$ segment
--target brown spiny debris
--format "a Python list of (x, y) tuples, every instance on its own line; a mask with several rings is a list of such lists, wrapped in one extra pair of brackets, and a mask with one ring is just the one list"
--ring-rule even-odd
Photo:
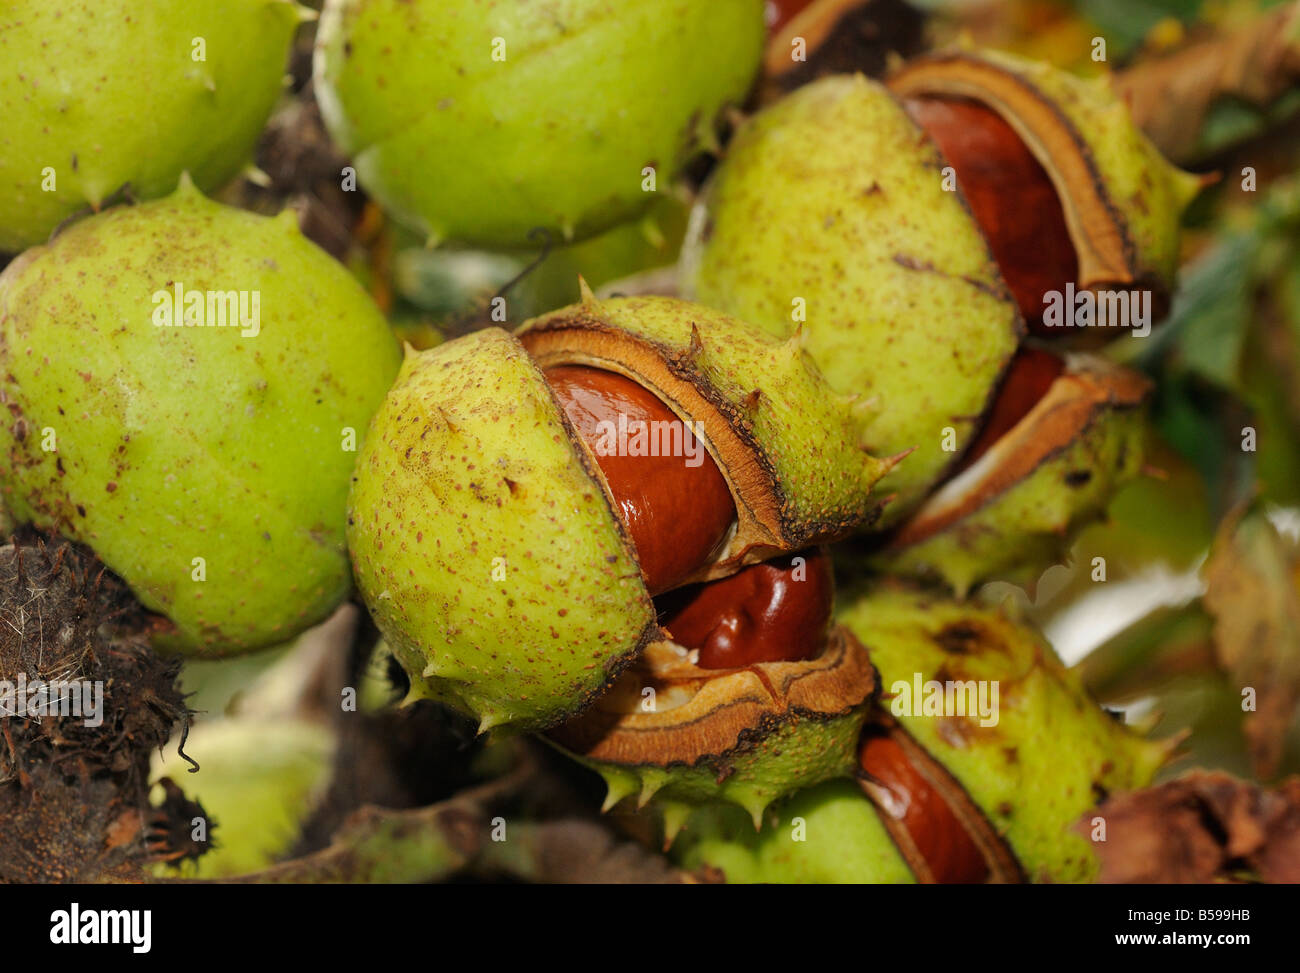
[(148, 840), (159, 813), (149, 805), (150, 752), (166, 743), (174, 726), (189, 716), (178, 685), (179, 662), (155, 656), (142, 632), (150, 621), (124, 584), (82, 547), (28, 532), (0, 547), (0, 823), (0, 882), (91, 881), (102, 877), (131, 878), (146, 859), (170, 850)]

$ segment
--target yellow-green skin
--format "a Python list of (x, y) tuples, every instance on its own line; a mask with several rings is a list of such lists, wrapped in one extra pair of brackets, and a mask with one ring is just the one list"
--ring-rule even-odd
[(867, 704), (843, 714), (823, 719), (797, 715), (775, 729), (755, 727), (755, 737), (730, 752), (691, 765), (677, 764), (669, 766), (616, 764), (568, 754), (601, 775), (607, 785), (606, 810), (626, 797), (634, 797), (639, 807), (652, 801), (663, 816), (667, 833), (673, 835), (698, 807), (712, 805), (735, 805), (747, 815), (751, 832), (759, 827), (764, 810), (774, 801), (815, 784), (849, 776), (853, 772), (857, 741), (868, 712)]
[(798, 793), (771, 809), (760, 832), (739, 809), (715, 806), (694, 813), (672, 848), (673, 856), (682, 867), (695, 871), (706, 867), (720, 870), (729, 884), (912, 884), (916, 879), (887, 832), (874, 807), (854, 781), (843, 779), (827, 781)]
[[(339, 264), (301, 235), (291, 211), (271, 219), (217, 204), (186, 183), (164, 200), (112, 209), (67, 227), (50, 245), (28, 250), (0, 275), (0, 495), (17, 521), (33, 523), (89, 545), (150, 609), (167, 616), (177, 628), (159, 646), (189, 653), (228, 655), (282, 642), (326, 617), (351, 590), (344, 540), (345, 501), (356, 448), (399, 365), (399, 350), (384, 320), (363, 290)], [(251, 328), (158, 326), (154, 296), (176, 282), (187, 292), (245, 290), (261, 295), (258, 334)]]
[[(152, 762), (152, 778), (168, 776), (207, 812), (210, 847), (193, 865), (181, 864), (184, 877), (211, 879), (232, 877), (266, 869), (288, 854), (302, 832), (302, 826), (328, 786), (337, 739), (330, 727), (296, 719), (265, 719), (227, 718), (199, 724), (190, 732), (185, 748), (201, 767), (195, 774), (181, 773), (182, 763), (173, 754), (165, 761), (156, 753)], [(153, 873), (161, 877), (176, 877), (175, 867), (159, 863)]]
[(556, 239), (585, 237), (643, 211), (654, 194), (643, 189), (643, 167), (655, 167), (655, 191), (667, 191), (688, 158), (712, 144), (715, 119), (725, 105), (742, 103), (759, 66), (765, 35), (762, 0), (555, 0), (545, 3), (507, 0), (329, 0), (318, 33), (315, 76), (323, 115), (333, 137), (352, 157), (362, 184), (394, 215), (434, 240), (451, 239), (491, 246), (537, 246), (529, 231), (542, 226)]
[(543, 376), (516, 339), (503, 331), (489, 328), (416, 354), (409, 351), (396, 383), (376, 416), (360, 456), (348, 505), (348, 540), (358, 587), (396, 657), (411, 677), (412, 697), (438, 700), (477, 717), (483, 730), (506, 724), (529, 730), (557, 722), (589, 702), (651, 637), (655, 612), (621, 526), (561, 416)]
[(898, 493), (885, 512), (885, 522), (895, 521), (914, 506), (955, 455), (944, 449), (945, 429), (951, 426), (958, 450), (968, 442), (1019, 339), (1022, 323), (985, 242), (959, 194), (943, 191), (942, 158), (885, 88), (860, 76), (829, 77), (802, 87), (755, 117), (737, 134), (705, 194), (683, 252), (683, 286), (688, 294), (781, 337), (796, 331), (797, 300), (806, 312), (806, 346), (831, 384), (840, 392), (860, 395), (870, 414), (866, 445), (880, 457), (917, 448), (880, 483), (880, 494)]
[[(350, 500), (348, 541), (358, 586), (395, 655), (412, 678), (412, 696), (436, 699), (478, 718), (481, 728), (543, 729), (583, 709), (652, 638), (658, 638), (654, 610), (623, 527), (612, 509), (593, 462), (568, 426), (540, 370), (514, 336), (490, 328), (407, 357), (397, 382), (377, 414), (359, 458)], [(785, 493), (795, 545), (826, 523), (846, 517), (845, 530), (873, 511), (867, 497), (882, 465), (857, 447), (858, 425), (847, 409), (837, 411), (834, 398), (796, 346), (772, 340), (705, 308), (668, 298), (633, 298), (576, 305), (525, 325), (524, 330), (564, 317), (627, 329), (675, 348), (689, 347), (693, 323), (704, 347), (692, 370), (716, 398), (736, 410), (754, 388), (762, 390), (752, 414), (752, 434)]]
[[(1085, 882), (1096, 878), (1098, 865), (1087, 839), (1072, 829), (1075, 822), (1111, 792), (1145, 787), (1167, 755), (1167, 745), (1144, 740), (1100, 708), (1037, 632), (996, 612), (888, 581), (845, 601), (838, 618), (859, 636), (881, 674), (882, 706), (891, 710), (914, 739), (955, 777), (1012, 849), (1030, 881)], [(689, 864), (729, 864), (728, 880), (881, 882), (912, 881), (880, 822), (868, 819), (869, 801), (860, 795), (862, 810), (853, 810), (848, 788), (826, 786), (773, 809), (777, 823), (738, 843), (737, 818), (703, 817), (689, 821), (675, 851)], [(999, 693), (996, 726), (981, 727), (979, 716), (912, 715), (895, 708), (900, 682), (912, 685), (917, 672), (924, 681), (997, 680)], [(791, 818), (805, 817), (805, 842), (790, 841)]]
[(870, 567), (885, 573), (943, 579), (960, 598), (976, 584), (992, 580), (1032, 584), (1049, 566), (1061, 562), (1080, 526), (1103, 517), (1110, 501), (1122, 486), (1136, 478), (1143, 464), (1145, 423), (1141, 410), (1126, 408), (1105, 410), (1066, 449), (1048, 456), (1032, 474), (970, 514), (923, 541), (869, 559)]
[[(149, 199), (171, 192), (186, 169), (201, 188), (214, 190), (247, 164), (263, 126), (281, 92), (287, 53), (301, 14), (290, 0), (108, 0), (11, 0), (0, 6), (0, 216), (0, 252), (14, 252), (45, 241), (58, 224), (79, 211), (98, 206), (128, 183), (132, 199)], [(54, 191), (48, 191), (48, 169), (53, 169)], [(201, 52), (194, 44), (195, 37), (204, 39)]]
[[(710, 390), (709, 396), (740, 414), (784, 499), (781, 516), (793, 549), (831, 530), (842, 531), (873, 518), (880, 499), (872, 493), (887, 467), (866, 450), (866, 425), (869, 419), (852, 397), (835, 392), (826, 382), (799, 339), (777, 340), (730, 316), (699, 304), (666, 297), (651, 296), (597, 300), (593, 298), (524, 323), (519, 334), (572, 320), (618, 329), (654, 344), (665, 359), (683, 361), (682, 371)], [(761, 392), (752, 406), (744, 403), (755, 390)], [(693, 335), (700, 340), (692, 350)]]

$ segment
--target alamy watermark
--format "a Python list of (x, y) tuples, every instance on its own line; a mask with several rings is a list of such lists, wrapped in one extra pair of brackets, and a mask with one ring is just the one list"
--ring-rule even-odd
[(99, 727), (103, 721), (103, 681), (77, 680), (56, 680), (28, 679), (26, 673), (19, 673), (15, 680), (0, 680), (0, 718), (15, 717), (41, 720), (47, 717), (81, 717), (84, 726), (91, 728)]
[(234, 290), (187, 290), (182, 282), (173, 282), (171, 289), (156, 290), (151, 297), (154, 308), (151, 321), (158, 327), (238, 327), (242, 337), (256, 337), (260, 331), (260, 291)]
[(597, 436), (594, 451), (601, 456), (640, 457), (684, 457), (686, 467), (696, 468), (703, 464), (706, 452), (701, 439), (702, 425), (695, 421), (688, 423), (678, 420), (650, 420), (630, 419), (620, 412), (617, 421), (601, 420), (596, 427)]
[(1048, 327), (1119, 327), (1129, 329), (1134, 337), (1145, 337), (1150, 333), (1152, 322), (1152, 292), (1148, 290), (1093, 291), (1089, 290), (1076, 291), (1074, 284), (1070, 281), (1063, 292), (1054, 290), (1044, 293), (1043, 324)]
[(51, 944), (112, 944), (129, 945), (136, 954), (148, 953), (151, 948), (152, 911), (147, 909), (81, 909), (79, 902), (72, 902), (68, 909), (55, 910), (50, 916), (51, 927), (49, 937)]
[(892, 713), (899, 717), (930, 716), (945, 716), (978, 717), (980, 727), (995, 727), (999, 721), (999, 683), (995, 680), (923, 680), (923, 674), (913, 673), (913, 681), (895, 680), (889, 689), (894, 698), (889, 702)]

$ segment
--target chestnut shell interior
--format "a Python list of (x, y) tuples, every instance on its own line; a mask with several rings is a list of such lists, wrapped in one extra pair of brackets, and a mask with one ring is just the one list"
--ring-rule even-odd
[(978, 434), (951, 473), (953, 478), (973, 465), (1022, 420), (1046, 395), (1055, 382), (1065, 371), (1066, 363), (1062, 356), (1039, 348), (1024, 346), (1017, 351), (1003, 376), (996, 395), (984, 419)]
[(717, 759), (749, 745), (755, 734), (767, 732), (784, 723), (804, 719), (828, 719), (846, 714), (873, 698), (877, 688), (875, 671), (864, 648), (846, 628), (835, 628), (816, 657), (798, 662), (767, 662), (730, 670), (708, 670), (695, 665), (691, 652), (667, 640), (652, 643), (611, 688), (578, 717), (548, 732), (551, 739), (577, 754), (627, 765), (693, 766), (704, 760)]

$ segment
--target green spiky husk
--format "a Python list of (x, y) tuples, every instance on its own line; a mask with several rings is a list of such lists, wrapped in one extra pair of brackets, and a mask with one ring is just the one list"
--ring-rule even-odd
[[(978, 717), (911, 715), (896, 709), (895, 715), (912, 737), (957, 779), (1013, 851), (1031, 881), (1082, 882), (1096, 878), (1098, 864), (1086, 840), (1071, 826), (1110, 792), (1145, 787), (1168, 754), (1169, 744), (1144, 740), (1095, 704), (1038, 633), (996, 611), (963, 603), (898, 582), (884, 582), (846, 599), (839, 619), (861, 637), (881, 675), (882, 707), (893, 707), (902, 696), (900, 683), (913, 684), (917, 672), (924, 680), (997, 680), (1000, 687), (997, 725), (981, 728)], [(754, 834), (747, 819), (733, 809), (710, 808), (690, 815), (673, 847), (674, 858), (687, 867), (721, 869), (730, 882), (781, 882), (898, 883), (916, 880), (881, 822), (877, 809), (853, 781), (836, 781), (806, 790), (770, 808), (762, 832)]]
[(764, 810), (775, 800), (822, 782), (852, 775), (858, 737), (869, 710), (864, 704), (844, 714), (830, 716), (789, 714), (773, 729), (759, 725), (731, 751), (702, 759), (693, 765), (621, 764), (582, 757), (555, 745), (569, 756), (600, 774), (607, 785), (606, 810), (626, 798), (643, 807), (651, 801), (664, 816), (670, 839), (695, 808), (706, 805), (736, 805), (749, 817), (751, 831), (759, 828)]
[(917, 449), (880, 482), (880, 492), (899, 494), (885, 512), (885, 522), (897, 521), (919, 501), (953, 456), (943, 449), (945, 427), (953, 428), (958, 450), (970, 439), (1019, 340), (1022, 324), (987, 245), (959, 194), (943, 191), (942, 158), (885, 87), (860, 77), (830, 77), (808, 84), (756, 116), (740, 130), (705, 193), (683, 251), (683, 288), (690, 295), (784, 338), (795, 331), (794, 300), (804, 300), (806, 346), (834, 389), (861, 395), (869, 412), (865, 445), (877, 456)]
[(655, 167), (655, 191), (667, 192), (685, 164), (703, 148), (717, 145), (713, 128), (724, 105), (741, 103), (760, 63), (764, 32), (761, 0), (626, 0), (615, 7), (600, 0), (551, 0), (544, 4), (510, 0), (330, 0), (318, 31), (314, 72), (323, 116), (335, 140), (352, 156), (363, 186), (397, 217), (430, 238), (467, 241), (493, 247), (536, 246), (530, 231), (543, 227), (556, 239), (579, 239), (642, 212), (655, 195), (644, 188), (643, 167)]
[[(344, 541), (345, 501), (354, 455), (347, 440), (359, 440), (397, 371), (401, 353), (377, 307), (343, 267), (301, 235), (291, 210), (271, 219), (209, 201), (187, 179), (165, 199), (108, 210), (70, 225), (48, 244), (27, 250), (0, 275), (0, 400), (8, 409), (0, 430), (0, 490), (13, 517), (85, 543), (128, 584), (146, 607), (170, 618), (176, 630), (158, 637), (159, 646), (189, 653), (228, 655), (283, 642), (328, 616), (351, 591), (351, 576)], [(228, 320), (225, 326), (159, 326), (159, 294), (171, 296), (179, 285), (185, 294), (252, 292), (260, 302), (256, 329)], [(188, 296), (173, 318), (192, 323)]]
[[(884, 573), (942, 579), (961, 598), (977, 583), (994, 580), (1032, 585), (1045, 569), (1063, 560), (1079, 528), (1102, 517), (1114, 494), (1138, 476), (1143, 463), (1146, 427), (1143, 411), (1133, 407), (1116, 407), (1100, 411), (1068, 446), (1047, 456), (1031, 474), (1007, 490), (989, 498), (981, 507), (928, 538), (900, 548), (891, 548), (867, 560), (871, 568)], [(933, 501), (952, 491), (960, 492), (966, 480), (960, 476), (941, 488), (917, 513), (922, 515)]]
[(656, 631), (654, 610), (623, 530), (595, 474), (563, 420), (541, 372), (516, 340), (504, 331), (490, 328), (419, 353), (409, 351), (396, 383), (376, 416), (358, 463), (349, 505), (348, 540), (358, 585), (380, 629), (412, 680), (412, 696), (436, 699), (477, 717), (483, 730), (506, 723), (522, 729), (541, 728), (565, 718), (594, 698)]
[[(80, 211), (95, 209), (124, 188), (132, 199), (150, 199), (172, 192), (183, 170), (204, 190), (217, 190), (251, 160), (258, 137), (281, 92), (286, 59), (301, 13), (289, 0), (154, 0), (146, 5), (130, 0), (74, 0), (53, 5), (40, 0), (11, 0), (0, 9), (0, 119), (0, 251), (14, 252), (45, 241), (60, 223)], [(204, 40), (203, 59), (194, 59), (196, 39)], [(46, 184), (45, 166), (53, 170), (54, 190)]]

